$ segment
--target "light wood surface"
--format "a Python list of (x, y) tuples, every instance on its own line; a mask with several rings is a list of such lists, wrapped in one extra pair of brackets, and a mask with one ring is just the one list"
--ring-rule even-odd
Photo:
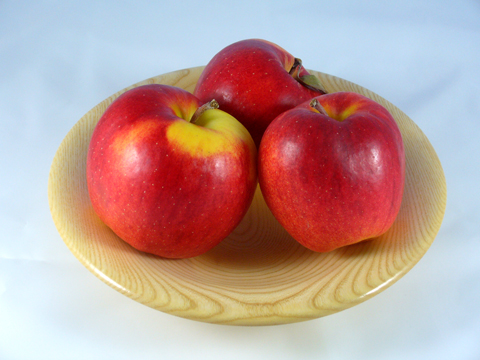
[[(391, 229), (381, 237), (323, 254), (313, 252), (296, 243), (275, 220), (265, 204), (259, 189), (245, 218), (235, 231), (219, 245), (204, 255), (189, 259), (169, 260), (139, 252), (122, 241), (96, 217), (89, 200), (85, 176), (86, 156), (90, 138), (96, 123), (108, 105), (127, 88), (113, 95), (96, 106), (80, 119), (66, 136), (57, 151), (51, 167), (48, 185), (48, 197), (53, 220), (64, 242), (83, 265), (105, 283), (132, 299), (155, 309), (188, 319), (221, 324), (252, 325), (268, 325), (296, 322), (316, 318), (335, 313), (365, 301), (389, 287), (403, 276), (421, 259), (432, 243), (441, 225), (446, 205), (446, 183), (441, 164), (431, 144), (416, 124), (400, 110), (381, 97), (351, 82), (319, 72), (313, 72), (322, 79), (328, 91), (353, 91), (366, 95), (388, 108), (398, 123), (404, 139), (406, 154), (406, 186), (401, 209), (397, 219)], [(136, 84), (128, 88), (148, 83), (160, 83), (174, 85), (192, 92), (203, 67), (198, 67), (158, 76)]]

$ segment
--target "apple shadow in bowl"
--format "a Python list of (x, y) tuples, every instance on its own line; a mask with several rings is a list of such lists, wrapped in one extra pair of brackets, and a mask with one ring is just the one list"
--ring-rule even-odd
[(266, 268), (277, 265), (285, 261), (293, 254), (297, 256), (303, 252), (311, 252), (293, 239), (278, 222), (268, 208), (265, 203), (259, 187), (257, 187), (254, 199), (248, 211), (243, 219), (234, 231), (224, 240), (214, 248), (202, 255), (200, 257), (204, 263), (209, 263), (215, 267), (223, 267), (235, 269), (252, 270)]

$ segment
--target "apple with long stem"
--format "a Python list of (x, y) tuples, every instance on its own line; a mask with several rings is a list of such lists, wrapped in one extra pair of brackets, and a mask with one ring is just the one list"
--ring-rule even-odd
[(352, 92), (337, 92), (314, 98), (278, 116), (268, 127), (262, 139), (259, 151), (259, 181), (262, 193), (268, 206), (281, 225), (299, 242), (313, 251), (324, 252), (382, 235), (391, 227), (400, 209), (405, 181), (405, 154), (401, 133), (393, 117), (383, 106), (368, 98)]
[(213, 98), (217, 100), (223, 110), (231, 114), (247, 128), (258, 146), (265, 130), (272, 120), (281, 113), (298, 105), (309, 99), (325, 93), (325, 89), (318, 78), (311, 74), (302, 66), (302, 61), (274, 43), (259, 39), (248, 39), (231, 44), (216, 54), (209, 62), (200, 76), (193, 94), (205, 102)]
[(202, 102), (187, 91), (171, 86), (154, 84), (142, 86), (129, 90), (116, 99), (107, 109), (94, 129), (87, 156), (87, 181), (90, 198), (94, 209), (102, 221), (122, 239), (138, 250), (168, 258), (187, 258), (202, 254), (221, 242), (237, 226), (250, 206), (257, 185), (256, 162), (256, 148), (252, 139), (245, 127), (230, 115), (219, 109), (215, 101)]

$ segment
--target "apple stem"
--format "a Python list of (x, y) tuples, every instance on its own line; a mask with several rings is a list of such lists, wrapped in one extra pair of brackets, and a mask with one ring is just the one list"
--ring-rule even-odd
[(300, 75), (301, 70), (303, 69), (302, 60), (296, 57), (293, 65), (289, 72), (292, 77), (304, 86), (308, 88), (321, 94), (326, 94), (327, 92), (325, 88), (318, 77), (312, 74)]
[(197, 109), (193, 115), (190, 121), (190, 123), (195, 124), (198, 119), (205, 111), (219, 108), (219, 106), (218, 102), (214, 99), (213, 98), (210, 102), (206, 103), (199, 107)]
[(290, 68), (289, 74), (293, 77), (298, 80), (299, 78), (299, 70), (301, 69), (302, 65), (302, 60), (298, 58), (295, 58), (294, 61), (294, 65), (293, 63), (291, 70)]
[(327, 116), (329, 116), (328, 115), (325, 109), (316, 98), (314, 98), (310, 101), (309, 105), (316, 110), (321, 114)]

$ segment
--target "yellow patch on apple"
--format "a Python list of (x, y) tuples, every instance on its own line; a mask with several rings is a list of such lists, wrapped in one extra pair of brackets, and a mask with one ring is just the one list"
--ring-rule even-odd
[(227, 152), (236, 156), (236, 151), (237, 146), (241, 146), (239, 139), (249, 139), (249, 134), (243, 125), (242, 125), (231, 116), (220, 110), (216, 109), (206, 111), (196, 120), (195, 124), (185, 121), (179, 120), (172, 123), (167, 129), (166, 136), (169, 142), (177, 149), (188, 153), (193, 157), (206, 157), (223, 152)]
[(343, 121), (349, 117), (350, 116), (356, 113), (358, 108), (358, 104), (352, 104), (341, 110), (340, 112), (330, 106), (326, 104), (323, 104), (323, 106), (329, 117), (330, 117), (338, 121)]

